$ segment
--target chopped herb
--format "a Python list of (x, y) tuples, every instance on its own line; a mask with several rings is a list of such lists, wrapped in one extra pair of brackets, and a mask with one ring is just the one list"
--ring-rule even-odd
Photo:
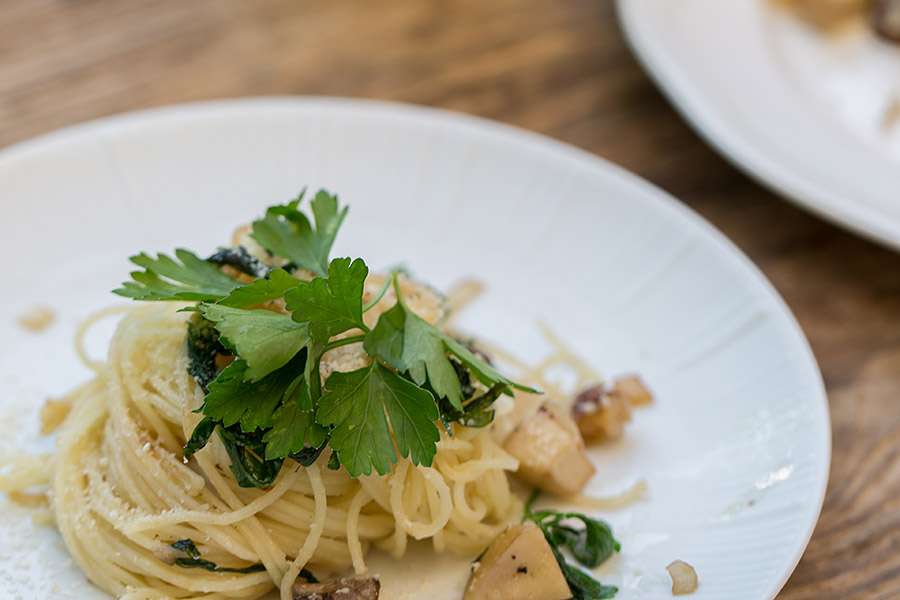
[(171, 547), (188, 555), (189, 558), (198, 559), (202, 556), (194, 543), (191, 539), (182, 539), (170, 544)]
[(617, 587), (601, 584), (588, 573), (568, 562), (562, 552), (563, 548), (569, 550), (577, 562), (589, 568), (597, 567), (604, 562), (615, 552), (620, 552), (621, 546), (614, 537), (611, 528), (606, 522), (575, 512), (563, 512), (552, 510), (533, 511), (533, 506), (540, 492), (535, 490), (526, 503), (523, 521), (532, 521), (540, 527), (551, 548), (576, 600), (601, 600), (612, 598), (617, 592)]
[(187, 557), (179, 557), (175, 559), (175, 564), (181, 567), (188, 568), (201, 568), (213, 572), (220, 572), (245, 574), (264, 571), (265, 567), (259, 563), (240, 568), (222, 567), (213, 562), (202, 559), (200, 553), (191, 539), (182, 539), (171, 544), (171, 547), (188, 555)]
[(283, 459), (269, 460), (264, 460), (265, 446), (259, 433), (248, 434), (241, 432), (237, 427), (217, 429), (231, 461), (230, 468), (239, 486), (244, 487), (267, 488), (273, 484), (283, 464)]
[(219, 340), (220, 336), (213, 323), (196, 313), (189, 322), (187, 338), (188, 368), (189, 373), (205, 392), (210, 382), (215, 379), (217, 373), (216, 360), (216, 355), (226, 351)]
[(195, 427), (190, 438), (184, 446), (184, 458), (189, 459), (198, 451), (207, 445), (208, 442), (218, 425), (218, 421), (210, 417), (204, 417)]
[(332, 452), (332, 453), (326, 466), (331, 470), (336, 470), (334, 471), (340, 470), (341, 466), (340, 460), (336, 452)]
[(326, 436), (324, 441), (317, 447), (312, 447), (308, 446), (303, 448), (300, 451), (287, 455), (303, 466), (309, 466), (316, 462), (319, 457), (324, 451), (330, 438)]
[(247, 275), (258, 278), (265, 278), (269, 273), (269, 268), (257, 258), (253, 256), (242, 246), (238, 246), (233, 248), (221, 248), (207, 259), (208, 262), (221, 266), (230, 266)]

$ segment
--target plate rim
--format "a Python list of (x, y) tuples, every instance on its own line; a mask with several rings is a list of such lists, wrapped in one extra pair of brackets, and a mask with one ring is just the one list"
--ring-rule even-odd
[(572, 145), (539, 133), (483, 117), (437, 108), (406, 103), (373, 99), (324, 96), (262, 96), (196, 101), (123, 112), (78, 123), (54, 130), (0, 149), (0, 168), (18, 158), (46, 151), (82, 138), (133, 127), (143, 126), (158, 120), (164, 121), (220, 112), (272, 111), (303, 108), (372, 113), (428, 122), (436, 122), (475, 129), (496, 137), (536, 147), (541, 147), (592, 170), (603, 170), (609, 176), (639, 190), (663, 210), (669, 210), (700, 231), (733, 261), (735, 269), (743, 269), (752, 282), (773, 304), (786, 329), (784, 333), (797, 343), (803, 368), (808, 371), (810, 391), (823, 426), (822, 437), (816, 450), (821, 456), (821, 471), (815, 475), (819, 485), (813, 515), (784, 571), (777, 579), (767, 598), (774, 598), (794, 571), (806, 549), (821, 514), (829, 480), (832, 449), (832, 430), (827, 392), (819, 366), (808, 340), (791, 309), (767, 277), (734, 242), (693, 209), (653, 183), (604, 158)]
[(747, 140), (713, 111), (704, 108), (703, 93), (673, 62), (667, 60), (662, 47), (657, 45), (644, 33), (641, 23), (641, 3), (634, 0), (615, 0), (616, 13), (627, 43), (634, 55), (660, 91), (686, 123), (708, 144), (733, 166), (762, 186), (803, 209), (839, 227), (894, 250), (900, 251), (900, 218), (893, 222), (883, 219), (882, 215), (856, 209), (810, 179), (798, 178), (765, 157), (765, 149)]

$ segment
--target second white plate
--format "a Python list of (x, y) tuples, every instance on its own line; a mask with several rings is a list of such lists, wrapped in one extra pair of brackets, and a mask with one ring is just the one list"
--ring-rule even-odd
[(766, 0), (680, 0), (618, 0), (621, 23), (637, 56), (674, 104), (710, 143), (750, 174), (810, 210), (866, 236), (900, 249), (900, 122), (892, 125), (883, 120), (892, 100), (900, 100), (900, 50), (878, 42), (861, 30), (838, 39), (826, 39), (776, 10)]

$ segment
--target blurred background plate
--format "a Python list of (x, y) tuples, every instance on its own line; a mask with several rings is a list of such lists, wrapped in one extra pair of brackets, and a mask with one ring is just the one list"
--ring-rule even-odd
[[(0, 255), (18, 257), (5, 264), (0, 325), (0, 453), (37, 449), (37, 407), (89, 376), (70, 350), (76, 324), (94, 310), (118, 301), (108, 292), (127, 275), (127, 255), (188, 245), (202, 253), (227, 240), (232, 229), (308, 185), (334, 189), (352, 209), (334, 252), (364, 256), (376, 270), (400, 262), (441, 289), (472, 275), (487, 283), (487, 293), (463, 315), (460, 326), (536, 362), (550, 349), (535, 328), (539, 319), (549, 324), (596, 367), (609, 375), (639, 371), (657, 394), (655, 404), (637, 414), (623, 441), (593, 450), (599, 469), (590, 493), (615, 492), (644, 477), (650, 488), (648, 499), (608, 515), (625, 550), (601, 570), (601, 578), (622, 587), (620, 598), (670, 598), (666, 564), (678, 558), (696, 566), (702, 584), (694, 599), (764, 600), (774, 596), (792, 571), (808, 541), (822, 505), (830, 459), (829, 414), (819, 369), (793, 316), (760, 272), (724, 237), (687, 208), (648, 183), (586, 153), (539, 136), (487, 121), (426, 109), (364, 101), (273, 99), (200, 104), (126, 115), (77, 126), (0, 153), (0, 190), (9, 227), (0, 239)], [(26, 512), (7, 506), (0, 513), (0, 597), (101, 598), (83, 579), (52, 530), (32, 524)], [(14, 318), (36, 304), (48, 304), (57, 312), (57, 325), (38, 336), (18, 328)], [(459, 593), (432, 576), (416, 584), (414, 597), (459, 600)], [(415, 579), (385, 581), (387, 600)], [(88, 341), (102, 355), (109, 325)]]
[(813, 212), (894, 248), (900, 248), (900, 119), (890, 117), (900, 104), (900, 48), (881, 42), (862, 24), (837, 36), (822, 35), (765, 0), (680, 0), (618, 0), (619, 15), (630, 44), (642, 63), (673, 103), (704, 137), (745, 171)]

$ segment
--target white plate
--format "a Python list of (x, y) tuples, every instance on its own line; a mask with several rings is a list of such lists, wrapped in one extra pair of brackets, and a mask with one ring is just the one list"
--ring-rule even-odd
[[(817, 365), (794, 318), (761, 274), (719, 233), (679, 203), (647, 183), (595, 157), (542, 137), (482, 120), (425, 109), (360, 101), (269, 99), (195, 105), (126, 115), (65, 130), (0, 153), (0, 191), (4, 214), (0, 256), (6, 257), (0, 297), (0, 380), (2, 447), (36, 448), (36, 409), (48, 395), (60, 394), (88, 375), (74, 358), (70, 343), (78, 319), (116, 301), (108, 292), (128, 273), (127, 255), (140, 250), (168, 250), (181, 244), (205, 253), (226, 238), (234, 226), (255, 217), (267, 204), (288, 199), (306, 184), (334, 189), (352, 207), (335, 252), (364, 256), (378, 269), (401, 261), (442, 288), (467, 275), (488, 282), (489, 292), (465, 314), (462, 326), (536, 361), (548, 350), (534, 323), (547, 321), (598, 368), (610, 374), (642, 372), (657, 394), (657, 404), (638, 413), (623, 442), (596, 451), (599, 473), (591, 492), (619, 491), (641, 476), (649, 481), (649, 499), (608, 516), (625, 550), (601, 570), (604, 578), (623, 587), (620, 598), (667, 598), (670, 584), (664, 566), (675, 558), (695, 564), (702, 583), (696, 599), (758, 600), (772, 597), (788, 578), (809, 539), (824, 497), (830, 457), (830, 432), (826, 398)], [(55, 532), (31, 524), (23, 510), (7, 507), (0, 511), (0, 594), (4, 596), (97, 598), (69, 561)], [(59, 321), (45, 334), (25, 333), (13, 319), (37, 302), (56, 309)]]
[(833, 39), (818, 34), (763, 0), (618, 0), (619, 16), (630, 43), (643, 64), (680, 111), (708, 141), (748, 173), (816, 213), (861, 234), (900, 249), (900, 122), (888, 130), (881, 126), (889, 101), (900, 98), (900, 49), (879, 41), (862, 26)]

